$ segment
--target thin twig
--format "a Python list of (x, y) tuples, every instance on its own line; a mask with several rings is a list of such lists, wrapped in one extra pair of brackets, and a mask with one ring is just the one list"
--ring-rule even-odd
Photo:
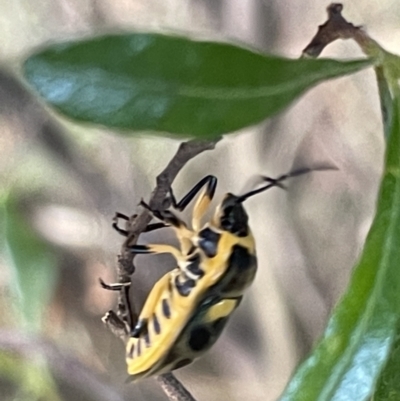
[[(156, 178), (156, 186), (151, 195), (149, 202), (151, 209), (156, 210), (162, 210), (170, 207), (170, 200), (168, 197), (169, 190), (174, 180), (179, 172), (185, 165), (191, 159), (204, 151), (213, 149), (220, 138), (215, 140), (203, 141), (193, 140), (182, 143), (179, 147), (177, 152), (165, 168)], [(130, 283), (132, 275), (135, 269), (133, 263), (134, 255), (130, 251), (129, 247), (135, 244), (138, 238), (150, 222), (152, 217), (147, 209), (142, 208), (139, 214), (133, 215), (127, 223), (126, 230), (128, 235), (121, 248), (121, 252), (118, 258), (117, 274), (119, 283)], [(126, 340), (127, 334), (122, 328), (119, 318), (125, 321), (130, 319), (137, 320), (137, 314), (132, 305), (132, 316), (127, 316), (128, 312), (126, 308), (127, 287), (123, 287), (119, 293), (117, 310), (117, 314), (109, 312), (103, 319), (114, 333), (119, 337)], [(196, 401), (193, 397), (177, 379), (171, 374), (163, 374), (157, 379), (167, 395), (171, 400), (178, 401)]]

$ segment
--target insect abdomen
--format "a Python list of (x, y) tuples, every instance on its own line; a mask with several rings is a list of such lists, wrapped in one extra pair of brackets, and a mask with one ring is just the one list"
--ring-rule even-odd
[(189, 364), (209, 350), (213, 346), (220, 336), (233, 311), (237, 308), (241, 300), (241, 297), (230, 299), (219, 299), (206, 295), (202, 302), (198, 305), (194, 314), (182, 331), (174, 344), (169, 351), (164, 360), (157, 373), (161, 373), (174, 370)]
[(178, 325), (179, 317), (174, 312), (171, 302), (171, 295), (166, 287), (162, 293), (151, 315), (147, 318), (146, 325), (142, 330), (138, 337), (131, 337), (128, 341), (126, 348), (127, 352), (126, 356), (129, 374), (138, 377), (146, 376), (152, 373), (163, 359), (169, 348), (176, 338), (179, 333), (174, 332), (171, 328), (171, 322), (175, 320)]

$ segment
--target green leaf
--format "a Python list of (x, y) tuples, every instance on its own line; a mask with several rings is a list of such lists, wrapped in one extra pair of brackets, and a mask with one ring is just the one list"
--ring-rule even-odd
[(391, 125), (393, 96), (400, 97), (400, 57), (385, 50), (376, 42), (371, 39), (363, 49), (367, 56), (368, 56), (375, 60), (375, 64), (374, 68), (377, 80), (380, 102), (386, 140), (390, 134)]
[(24, 64), (25, 77), (47, 102), (66, 115), (76, 120), (98, 124), (125, 130), (147, 130), (199, 137), (215, 136), (255, 124), (285, 108), (304, 91), (324, 80), (356, 72), (372, 64), (369, 60), (342, 62), (331, 60), (288, 59), (265, 55), (229, 44), (197, 41), (179, 37), (148, 33), (139, 33), (100, 37), (84, 41), (56, 44), (32, 56)]
[(10, 258), (9, 264), (13, 270), (14, 278), (13, 282), (15, 291), (19, 301), (17, 305), (18, 311), (21, 314), (23, 321), (29, 330), (35, 331), (39, 331), (41, 328), (43, 313), (54, 290), (54, 286), (57, 274), (57, 266), (55, 254), (48, 244), (39, 238), (32, 228), (17, 209), (17, 202), (13, 196), (9, 196), (2, 208), (2, 216), (5, 227), (5, 236), (7, 252)]
[(353, 273), (350, 285), (347, 292), (335, 310), (322, 339), (309, 358), (305, 361), (291, 380), (280, 401), (325, 401), (367, 400), (372, 393), (380, 373), (386, 362), (392, 347), (400, 317), (400, 272), (399, 267), (400, 251), (400, 102), (396, 98), (393, 103), (391, 135), (389, 139), (384, 176), (381, 186), (376, 216), (368, 235), (363, 253), (359, 262)]
[[(380, 376), (376, 387), (376, 391), (373, 398), (374, 401), (396, 401), (400, 399), (400, 322), (397, 322), (395, 340), (391, 349), (389, 358), (383, 371)], [(389, 106), (391, 101), (390, 93), (400, 96), (399, 88), (400, 70), (400, 58), (387, 52), (382, 49), (382, 66), (374, 68), (378, 79), (378, 87), (380, 90), (380, 98), (383, 111), (390, 110)], [(383, 113), (385, 131), (389, 131), (388, 126), (391, 120), (391, 113)]]
[(398, 323), (396, 333), (396, 338), (391, 350), (390, 356), (388, 361), (379, 379), (373, 401), (396, 401), (400, 400), (400, 325)]
[(374, 67), (377, 80), (380, 102), (382, 117), (383, 124), (384, 128), (385, 139), (388, 139), (390, 134), (391, 128), (391, 124), (393, 103), (392, 96), (389, 84), (385, 76), (385, 71), (382, 65), (378, 65)]

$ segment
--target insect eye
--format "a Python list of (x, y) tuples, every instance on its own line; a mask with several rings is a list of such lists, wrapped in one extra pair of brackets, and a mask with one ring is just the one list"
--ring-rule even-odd
[(228, 214), (227, 214), (223, 216), (222, 217), (220, 223), (223, 228), (228, 230), (232, 227), (234, 220), (232, 216)]
[(223, 209), (223, 214), (221, 220), (229, 218), (227, 217), (232, 213), (233, 209), (232, 205), (227, 207)]

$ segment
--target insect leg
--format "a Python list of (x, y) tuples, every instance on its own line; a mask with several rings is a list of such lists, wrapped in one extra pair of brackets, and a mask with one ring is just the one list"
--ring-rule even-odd
[[(164, 224), (164, 226), (172, 226), (176, 233), (178, 240), (180, 241), (182, 253), (186, 255), (192, 247), (193, 245), (191, 240), (193, 236), (193, 232), (187, 228), (186, 224), (178, 217), (175, 214), (168, 210), (159, 211), (150, 209), (150, 206), (143, 201), (141, 201), (141, 205), (151, 211), (154, 216), (162, 221), (162, 223), (154, 223), (154, 227), (158, 224)], [(152, 224), (147, 227), (153, 226)]]
[(155, 254), (168, 253), (173, 255), (177, 260), (182, 260), (183, 256), (180, 250), (172, 246), (164, 244), (156, 244), (140, 245), (134, 244), (136, 245), (129, 246), (130, 251), (135, 254)]
[(142, 232), (149, 232), (157, 230), (163, 228), (168, 227), (168, 225), (162, 222), (158, 222), (160, 223), (154, 223), (148, 224), (144, 231)]
[(182, 212), (186, 207), (193, 199), (206, 184), (207, 186), (206, 191), (211, 199), (212, 199), (214, 195), (217, 182), (217, 177), (210, 175), (208, 175), (198, 182), (179, 202), (177, 202), (171, 187), (170, 190), (171, 201), (174, 208)]
[[(118, 222), (119, 219), (122, 219), (128, 222), (131, 220), (136, 219), (134, 218), (138, 215), (134, 215), (130, 218), (127, 216), (121, 213), (117, 212), (114, 217), (113, 220), (112, 227), (120, 234), (126, 237), (130, 234), (129, 233), (128, 230), (123, 229), (119, 227)], [(148, 225), (143, 232), (148, 232), (169, 226), (167, 224), (160, 222), (159, 223), (155, 223), (151, 224)]]
[(200, 180), (178, 203), (170, 187), (171, 200), (174, 208), (181, 211), (185, 209), (186, 207), (193, 199), (199, 192), (203, 187), (205, 187), (195, 204), (193, 211), (192, 224), (194, 231), (200, 230), (201, 220), (213, 198), (215, 191), (217, 183), (217, 177), (209, 175)]
[(113, 218), (113, 221), (112, 226), (118, 233), (124, 236), (128, 236), (128, 231), (120, 228), (118, 224), (118, 220), (121, 219), (128, 221), (130, 220), (129, 217), (121, 213), (117, 212)]
[(107, 290), (116, 291), (121, 291), (123, 287), (128, 287), (132, 284), (130, 282), (124, 283), (116, 283), (108, 284), (104, 282), (100, 277), (99, 280), (99, 281), (102, 288)]
[(182, 270), (187, 263), (187, 253), (184, 253), (180, 250), (170, 245), (162, 244), (157, 244), (139, 245), (135, 245), (129, 246), (130, 251), (135, 254), (156, 254), (169, 253), (175, 258), (177, 262), (178, 268)]
[(186, 227), (185, 223), (173, 213), (171, 211), (167, 210), (156, 210), (152, 209), (149, 205), (142, 200), (140, 203), (140, 205), (148, 210), (157, 218), (162, 221), (165, 225), (166, 226), (171, 226), (178, 229), (182, 227)]
[[(129, 282), (123, 283), (119, 283), (107, 284), (100, 278), (100, 284), (104, 289), (114, 291), (121, 291), (123, 294), (121, 307), (119, 309), (122, 315), (122, 318), (116, 315), (116, 317), (122, 321), (129, 329), (128, 331), (131, 331), (134, 324), (134, 319), (132, 307), (130, 302), (129, 291), (131, 283)], [(111, 311), (114, 315), (116, 314)], [(110, 316), (110, 311), (109, 314)]]

